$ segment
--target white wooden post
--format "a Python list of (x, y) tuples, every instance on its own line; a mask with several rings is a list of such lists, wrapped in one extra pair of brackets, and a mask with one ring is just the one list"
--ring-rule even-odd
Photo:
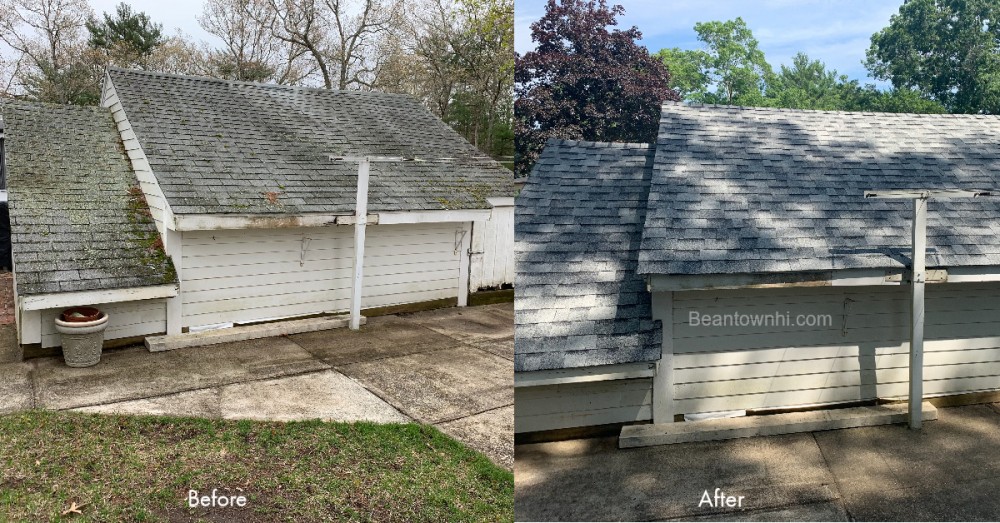
[(350, 322), (350, 329), (357, 331), (360, 327), (360, 317), (363, 283), (364, 248), (367, 220), (367, 208), (370, 162), (368, 156), (359, 160), (354, 236), (354, 267)]
[(652, 416), (654, 424), (673, 423), (674, 419), (673, 382), (673, 317), (672, 292), (652, 292), (652, 319), (661, 321), (662, 331), (661, 358), (657, 364), (652, 386)]
[(463, 226), (460, 256), (459, 290), (458, 288), (457, 306), (464, 307), (468, 305), (470, 267), (471, 247), (471, 240), (472, 232), (471, 227)]
[(926, 234), (927, 198), (914, 198), (914, 214), (912, 230), (912, 266), (911, 295), (912, 301), (911, 338), (909, 358), (909, 428), (919, 430), (922, 424), (923, 368), (923, 344), (925, 311), (924, 307)]
[(182, 244), (181, 246), (182, 233), (178, 231), (169, 229), (164, 226), (164, 250), (170, 257), (174, 267), (178, 280), (178, 296), (166, 299), (166, 335), (173, 335), (181, 334), (183, 317), (182, 312), (183, 283), (182, 272)]
[(997, 191), (987, 190), (966, 190), (960, 189), (918, 190), (890, 190), (886, 191), (870, 190), (864, 193), (865, 198), (910, 199), (914, 201), (914, 209), (912, 227), (912, 243), (910, 284), (911, 290), (911, 324), (909, 366), (909, 395), (908, 399), (909, 425), (910, 429), (919, 430), (922, 424), (923, 378), (923, 350), (925, 315), (925, 305), (924, 300), (926, 276), (926, 227), (928, 199), (973, 198), (984, 196), (996, 196), (1000, 195)]

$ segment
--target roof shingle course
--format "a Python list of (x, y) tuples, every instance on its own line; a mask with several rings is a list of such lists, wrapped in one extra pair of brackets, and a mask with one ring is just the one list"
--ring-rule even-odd
[[(864, 189), (974, 189), (998, 187), (1000, 175), (1000, 115), (922, 115), (692, 106), (664, 103), (639, 266), (642, 274), (701, 274), (751, 272), (758, 273), (863, 268), (898, 268), (904, 264), (909, 244), (909, 201), (864, 200)], [(972, 201), (932, 201), (928, 218), (928, 245), (935, 248), (928, 256), (929, 266), (1000, 265), (1000, 244), (992, 240), (1000, 223), (1000, 203), (995, 198)]]
[(515, 255), (518, 267), (515, 288), (515, 371), (528, 371), (659, 359), (661, 327), (650, 319), (650, 297), (642, 277), (635, 272), (654, 150), (647, 144), (620, 144), (550, 140), (517, 200), (515, 215)]
[(1, 110), (6, 126), (6, 150), (13, 259), (15, 263), (17, 290), (20, 295), (127, 288), (176, 283), (176, 275), (170, 262), (155, 243), (158, 236), (144, 200), (135, 200), (130, 190), (138, 183), (126, 157), (115, 124), (106, 108), (65, 106), (8, 101)]
[[(175, 214), (259, 214), (354, 213), (357, 165), (354, 161), (334, 161), (330, 157), (366, 155), (453, 160), (416, 162), (380, 162), (371, 164), (370, 205), (371, 212), (487, 208), (486, 197), (513, 196), (513, 174), (484, 155), (408, 95), (299, 88), (114, 69), (108, 72), (130, 123)], [(271, 203), (264, 193), (277, 193), (277, 203)]]

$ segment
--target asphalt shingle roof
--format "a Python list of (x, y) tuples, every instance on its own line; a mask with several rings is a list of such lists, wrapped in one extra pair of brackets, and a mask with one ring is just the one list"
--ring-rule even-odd
[[(298, 215), (310, 213), (352, 214), (355, 205), (357, 162), (333, 161), (329, 157), (369, 155), (429, 159), (452, 158), (447, 161), (373, 163), (371, 170), (369, 212), (487, 208), (486, 197), (513, 196), (513, 173), (485, 156), (413, 98), (403, 95), (290, 87), (114, 69), (108, 72), (130, 122), (174, 214), (265, 214)], [(277, 202), (272, 204), (266, 193), (277, 193)]]
[[(774, 273), (859, 268), (899, 268), (909, 263), (911, 201), (865, 200), (864, 190), (913, 189), (1000, 189), (1000, 115), (928, 115), (832, 112), (715, 106), (690, 106), (668, 102), (663, 106), (638, 272), (648, 274)], [(928, 266), (1000, 265), (1000, 198), (983, 198), (974, 200), (931, 200), (928, 205)]]
[(54, 105), (7, 101), (0, 111), (5, 122), (6, 154), (13, 255), (18, 293), (22, 295), (127, 288), (176, 283), (176, 275), (158, 240), (158, 235), (141, 193), (133, 189), (138, 184), (124, 151), (117, 129), (109, 111), (104, 108)]
[[(665, 103), (656, 146), (549, 141), (517, 202), (515, 229), (517, 260), (515, 370), (528, 371), (659, 359), (662, 330), (653, 322), (643, 277), (647, 274), (783, 273), (858, 268), (900, 268), (909, 264), (911, 200), (864, 199), (864, 190), (943, 189), (1000, 189), (1000, 116), (854, 113), (688, 105)], [(1000, 265), (1000, 198), (931, 200), (928, 205), (928, 267)]]
[(643, 278), (636, 271), (653, 157), (652, 146), (641, 144), (616, 144), (549, 140), (515, 204), (515, 252), (517, 268), (515, 287), (515, 371), (527, 371), (653, 360), (660, 359), (661, 326), (651, 320), (650, 297)]

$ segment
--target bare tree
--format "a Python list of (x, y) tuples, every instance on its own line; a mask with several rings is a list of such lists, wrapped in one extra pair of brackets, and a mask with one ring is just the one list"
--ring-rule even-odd
[(273, 81), (280, 84), (297, 84), (317, 69), (304, 59), (309, 50), (293, 42), (276, 38), (271, 31), (276, 14), (269, 0), (207, 0), (202, 15), (198, 20), (202, 28), (221, 39), (224, 47), (209, 52), (208, 56), (216, 75), (243, 81)]
[(324, 30), (326, 23), (322, 5), (316, 0), (266, 0), (268, 9), (264, 11), (251, 13), (253, 19), (269, 29), (272, 36), (290, 46), (304, 50), (320, 73), (324, 86), (328, 89), (334, 88), (326, 51), (328, 36)]
[(402, 0), (264, 0), (269, 8), (268, 12), (255, 13), (253, 17), (258, 23), (269, 27), (273, 37), (303, 50), (320, 74), (324, 87), (331, 89), (371, 89), (375, 82), (375, 77), (387, 55), (384, 42), (399, 20)]
[(337, 67), (338, 88), (343, 90), (351, 86), (371, 89), (375, 82), (375, 75), (381, 63), (386, 57), (386, 47), (381, 45), (379, 40), (396, 28), (400, 20), (402, 5), (401, 0), (362, 0), (359, 5), (340, 0), (324, 0), (333, 24), (333, 46), (330, 52), (332, 61)]
[(0, 38), (16, 55), (11, 61), (18, 63), (14, 82), (20, 89), (29, 91), (36, 97), (43, 100), (62, 103), (73, 102), (89, 102), (95, 95), (89, 87), (93, 74), (86, 66), (78, 62), (77, 58), (86, 53), (84, 34), (85, 23), (91, 15), (91, 9), (85, 0), (0, 0)]
[(422, 83), (423, 97), (430, 109), (441, 118), (447, 118), (456, 89), (461, 82), (463, 74), (455, 57), (455, 43), (462, 31), (459, 20), (451, 6), (451, 2), (446, 0), (433, 0), (426, 3), (422, 10), (414, 17), (416, 38), (413, 52), (422, 62), (422, 73), (416, 80)]

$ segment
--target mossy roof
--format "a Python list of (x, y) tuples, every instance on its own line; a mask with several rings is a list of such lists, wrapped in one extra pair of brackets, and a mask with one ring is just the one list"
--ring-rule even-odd
[(158, 234), (121, 143), (118, 131), (108, 108), (65, 106), (14, 101), (8, 101), (1, 110), (5, 125), (6, 151), (12, 247), (17, 289), (20, 295), (131, 288), (176, 283), (177, 279), (173, 266), (164, 254)]
[(369, 212), (490, 208), (486, 198), (514, 196), (513, 173), (485, 155), (411, 97), (405, 95), (281, 86), (111, 68), (108, 73), (125, 113), (174, 214), (354, 214), (358, 166), (356, 161), (335, 161), (330, 158), (367, 156), (418, 158), (425, 161), (379, 161), (370, 169)]

